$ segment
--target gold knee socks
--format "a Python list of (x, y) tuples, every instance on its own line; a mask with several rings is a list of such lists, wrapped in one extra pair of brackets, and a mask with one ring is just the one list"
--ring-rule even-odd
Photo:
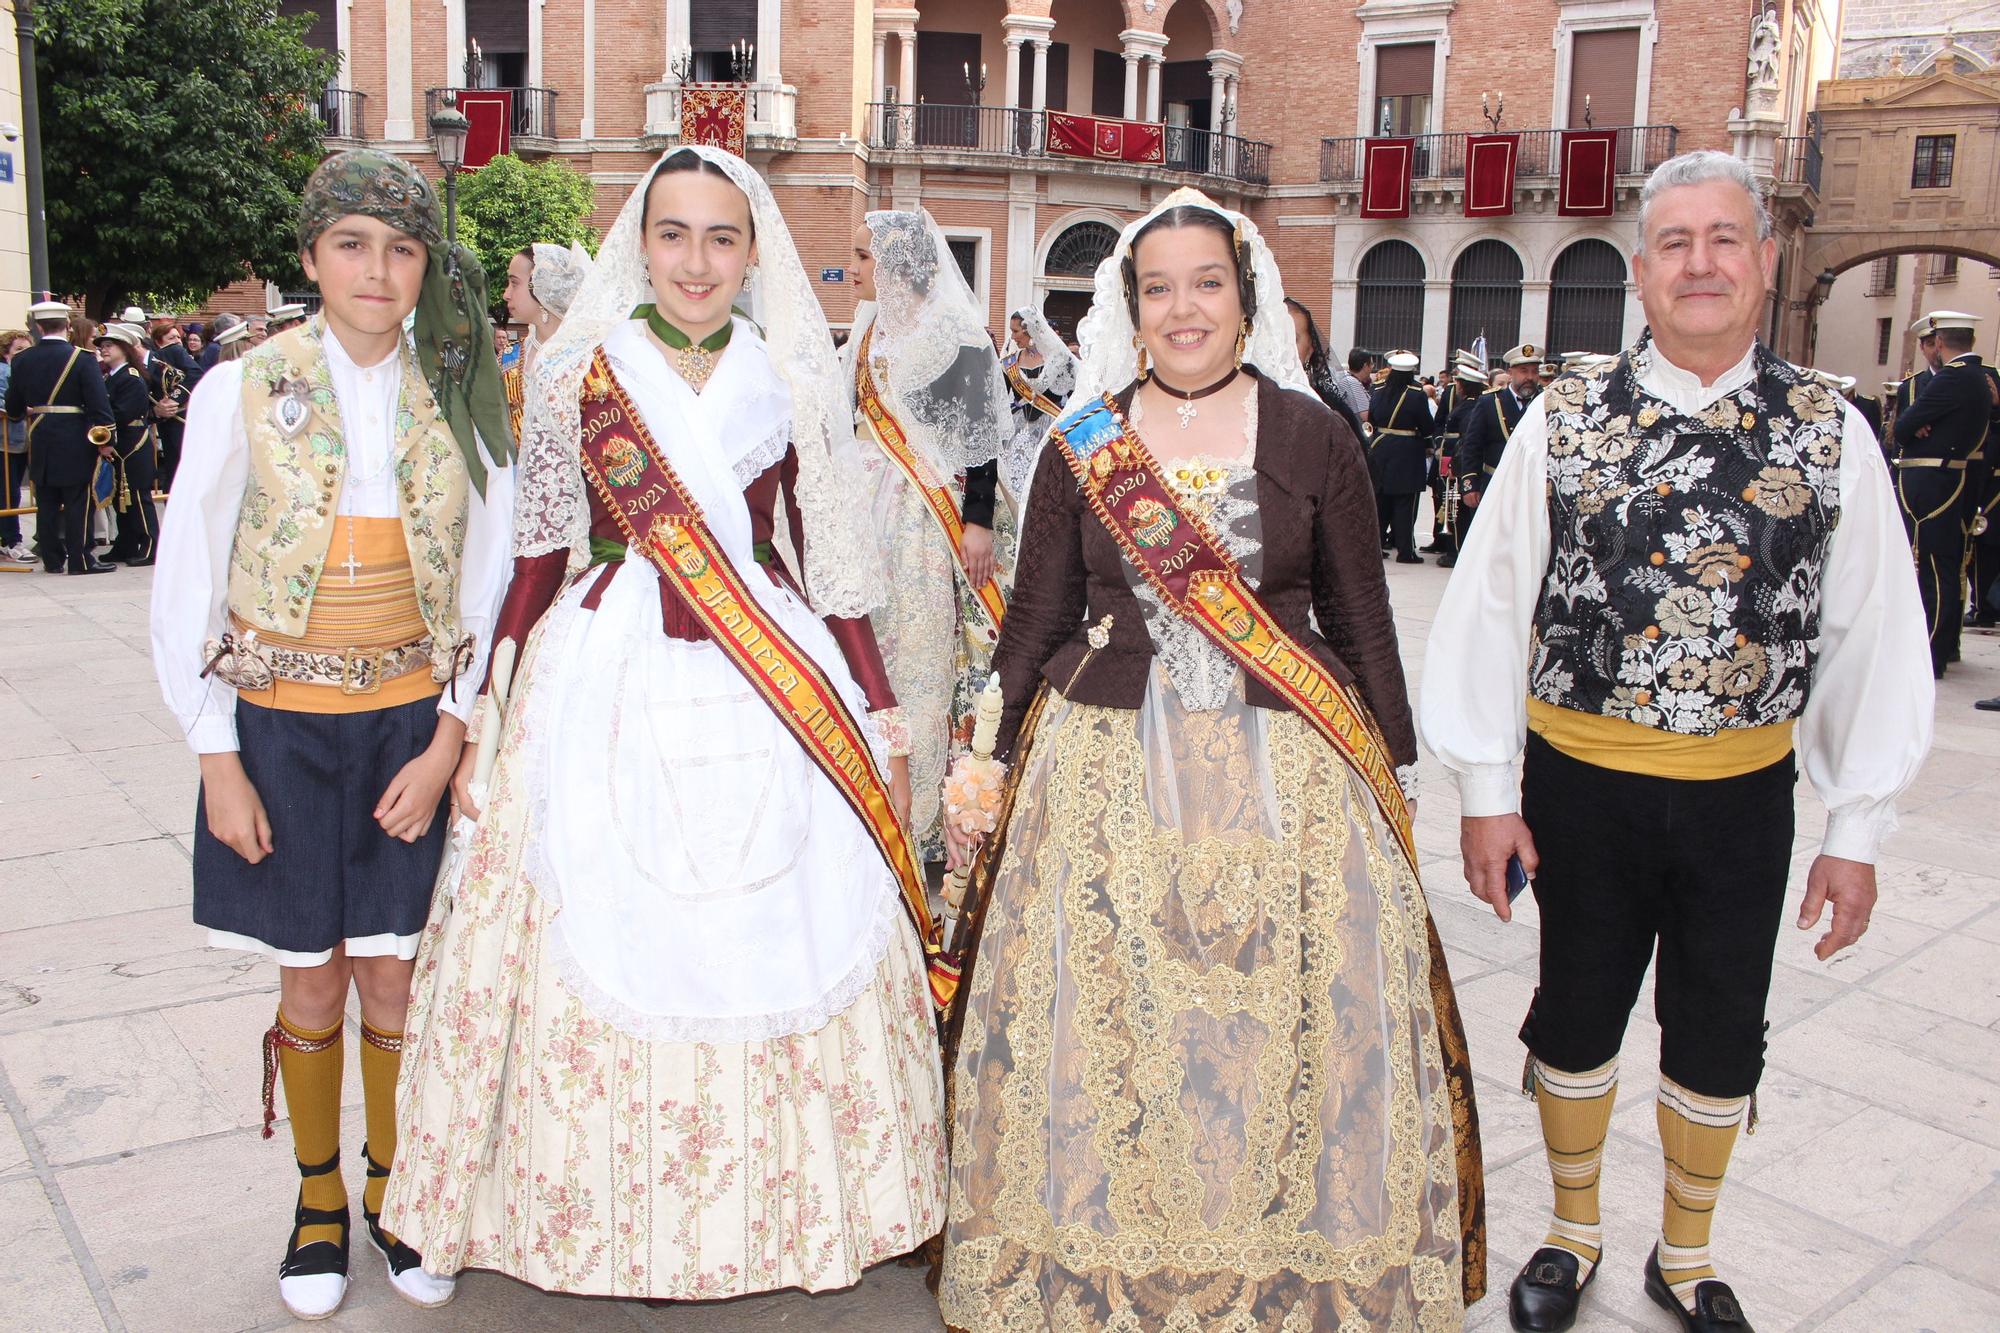
[(1617, 1087), (1617, 1063), (1615, 1059), (1595, 1069), (1576, 1073), (1555, 1070), (1538, 1060), (1532, 1061), (1532, 1075), (1555, 1195), (1553, 1220), (1543, 1244), (1564, 1249), (1579, 1258), (1578, 1282), (1586, 1279), (1601, 1256), (1602, 1234), (1598, 1179)]
[(402, 1054), (403, 1032), (384, 1032), (363, 1021), (362, 1026), (361, 1070), (364, 1094), (364, 1114), (367, 1138), (366, 1149), (372, 1167), (379, 1163), (380, 1171), (370, 1169), (364, 1188), (364, 1210), (370, 1214), (380, 1214), (387, 1183), (387, 1169), (392, 1165), (397, 1145), (396, 1090)]
[[(266, 1137), (271, 1136), (271, 1085), (274, 1073), (282, 1075), (296, 1158), (302, 1170), (336, 1160), (339, 1153), (341, 1092), (344, 1060), (341, 1021), (323, 1030), (306, 1029), (290, 1021), (281, 1010), (266, 1037)], [(337, 1168), (326, 1173), (302, 1176), (299, 1201), (307, 1208), (340, 1211), (348, 1205), (343, 1176)], [(305, 1227), (300, 1235), (300, 1247), (319, 1242), (341, 1243), (342, 1237), (338, 1226), (324, 1224)]]
[(1666, 1180), (1661, 1236), (1656, 1251), (1663, 1278), (1684, 1307), (1693, 1310), (1696, 1284), (1718, 1277), (1708, 1254), (1713, 1214), (1736, 1138), (1745, 1115), (1749, 1097), (1715, 1098), (1698, 1095), (1662, 1076), (1656, 1115), (1665, 1158)]

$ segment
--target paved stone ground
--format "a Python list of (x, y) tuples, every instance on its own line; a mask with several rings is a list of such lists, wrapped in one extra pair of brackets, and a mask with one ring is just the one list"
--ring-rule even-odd
[[(188, 915), (196, 769), (158, 695), (147, 658), (148, 570), (85, 580), (0, 574), (0, 1174), (0, 1329), (247, 1330), (286, 1324), (272, 1285), (296, 1185), (284, 1139), (258, 1139), (259, 1036), (276, 1003), (276, 971), (254, 957), (207, 949)], [(1974, 713), (1972, 699), (2000, 693), (2000, 637), (1967, 635), (1964, 663), (1941, 688), (1937, 745), (1881, 863), (1883, 900), (1865, 941), (1827, 966), (1813, 960), (1808, 936), (1786, 929), (1772, 1001), (1771, 1070), (1763, 1085), (1761, 1131), (1742, 1141), (1716, 1226), (1717, 1251), (1763, 1330), (2000, 1329), (2000, 791), (2000, 716)], [(1469, 1026), (1484, 1119), (1495, 1293), (1473, 1311), (1472, 1328), (1505, 1329), (1504, 1285), (1541, 1235), (1549, 1193), (1531, 1107), (1517, 1092), (1521, 1051), (1514, 1034), (1533, 985), (1536, 932), (1532, 903), (1507, 927), (1471, 903), (1457, 872), (1455, 795), (1436, 780), (1419, 808), (1425, 871)], [(883, 1266), (851, 1292), (672, 1307), (552, 1297), (492, 1275), (468, 1276), (453, 1307), (429, 1317), (403, 1306), (358, 1247), (356, 1284), (334, 1327), (386, 1329), (852, 1330), (929, 1333), (940, 1326), (917, 1271)], [(1657, 1032), (1643, 998), (1632, 1025), (1605, 1180), (1609, 1259), (1580, 1328), (1669, 1330), (1640, 1290), (1639, 1266), (1655, 1225), (1662, 1178), (1651, 1109)], [(1413, 674), (1446, 576), (1434, 567), (1389, 568)], [(1794, 890), (1798, 894), (1824, 815), (1803, 796)], [(350, 1060), (346, 1144), (359, 1146), (359, 1075)]]

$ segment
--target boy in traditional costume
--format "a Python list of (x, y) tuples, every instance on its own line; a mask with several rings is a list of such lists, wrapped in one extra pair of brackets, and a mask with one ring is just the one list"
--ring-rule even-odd
[[(299, 233), (301, 259), (325, 301), (320, 315), (206, 374), (192, 399), (177, 490), (162, 533), (152, 609), (152, 651), (165, 696), (201, 760), (202, 790), (194, 853), (194, 916), (217, 946), (266, 951), (280, 963), (280, 1011), (265, 1038), (266, 1136), (274, 1119), (273, 1080), (281, 1075), (303, 1184), (280, 1276), (280, 1298), (296, 1318), (323, 1319), (339, 1307), (348, 1286), (349, 1214), (339, 1148), (344, 1007), (351, 980), (360, 997), (367, 1178), (362, 1213), (398, 1293), (420, 1306), (442, 1305), (454, 1292), (380, 1221), (383, 1188), (397, 1150), (394, 1099), (412, 964), (443, 850), (442, 797), (458, 763), (506, 573), (512, 455), (477, 265), (467, 250), (447, 251), (433, 188), (407, 163), (374, 151), (332, 155), (307, 183)], [(414, 347), (403, 327), (414, 311)]]

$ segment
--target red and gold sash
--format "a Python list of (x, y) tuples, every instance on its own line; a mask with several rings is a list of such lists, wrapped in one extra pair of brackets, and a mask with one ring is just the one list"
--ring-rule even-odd
[(1063, 409), (1027, 380), (1017, 363), (1011, 361), (1003, 362), (1003, 371), (1010, 386), (1022, 400), (1052, 419), (1060, 419)]
[(1283, 628), (1250, 588), (1227, 550), (1197, 517), (1182, 509), (1174, 492), (1164, 483), (1159, 465), (1108, 396), (1069, 415), (1053, 431), (1092, 511), (1167, 606), (1193, 623), (1252, 677), (1266, 685), (1301, 713), (1366, 782), (1415, 871), (1416, 861), (1410, 814), (1387, 747), (1367, 709)]
[[(964, 523), (958, 505), (947, 487), (932, 474), (930, 467), (919, 458), (904, 431), (882, 403), (869, 366), (869, 335), (858, 350), (856, 360), (856, 384), (858, 401), (879, 445), (925, 499), (962, 570), (964, 566)], [(1006, 607), (996, 575), (975, 589), (977, 599), (991, 621), (992, 638), (997, 638)]]
[(940, 1009), (947, 1007), (958, 984), (958, 962), (943, 950), (940, 929), (930, 914), (922, 872), (864, 734), (821, 669), (760, 606), (713, 535), (699, 507), (664, 458), (600, 351), (583, 387), (581, 461), (587, 477), (622, 530), (632, 551), (643, 553), (812, 759), (859, 817), (900, 884), (903, 902), (923, 944), (933, 1000)]

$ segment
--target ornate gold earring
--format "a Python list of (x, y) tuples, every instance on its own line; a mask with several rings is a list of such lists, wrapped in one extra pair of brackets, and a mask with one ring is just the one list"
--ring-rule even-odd
[(1137, 383), (1144, 383), (1149, 377), (1148, 355), (1142, 339), (1139, 334), (1135, 333), (1132, 340), (1137, 356)]
[(1252, 330), (1252, 322), (1249, 316), (1245, 316), (1242, 322), (1236, 342), (1234, 356), (1234, 361), (1236, 368), (1240, 369), (1244, 362), (1244, 357), (1248, 338)]

